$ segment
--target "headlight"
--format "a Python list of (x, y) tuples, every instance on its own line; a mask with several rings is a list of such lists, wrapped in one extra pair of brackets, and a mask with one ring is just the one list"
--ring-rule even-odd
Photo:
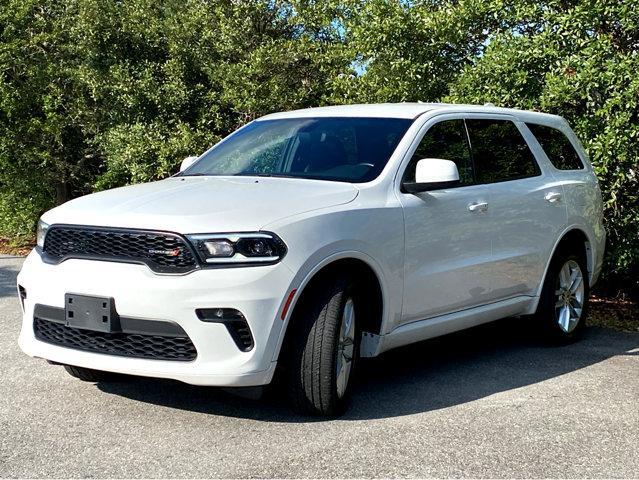
[(273, 233), (265, 232), (250, 233), (208, 234), (187, 235), (188, 239), (192, 242), (201, 260), (208, 264), (262, 264), (275, 263), (283, 258), (287, 250), (282, 240)]
[(45, 237), (48, 229), (49, 229), (49, 225), (44, 222), (41, 220), (39, 220), (37, 225), (36, 238), (36, 242), (38, 247), (43, 248), (44, 244)]

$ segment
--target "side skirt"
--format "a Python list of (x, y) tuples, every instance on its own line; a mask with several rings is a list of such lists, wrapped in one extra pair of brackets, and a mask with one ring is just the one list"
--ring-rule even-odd
[(400, 326), (381, 338), (377, 354), (394, 348), (447, 334), (507, 317), (528, 314), (533, 312), (539, 298), (528, 296), (519, 296), (505, 300), (424, 320), (416, 321)]

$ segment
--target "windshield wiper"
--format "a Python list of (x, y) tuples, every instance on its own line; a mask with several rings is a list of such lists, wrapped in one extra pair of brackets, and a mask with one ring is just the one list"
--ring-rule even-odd
[(244, 172), (242, 173), (237, 174), (234, 176), (245, 176), (264, 177), (285, 178), (299, 178), (298, 176), (289, 174), (277, 173), (250, 173)]
[(307, 178), (307, 177), (289, 174), (280, 174), (258, 173), (242, 173), (223, 175), (225, 174), (215, 174), (200, 172), (195, 173), (185, 174), (179, 174), (175, 176), (187, 177), (208, 176), (225, 176), (230, 177), (234, 176), (245, 177), (264, 177), (287, 178)]

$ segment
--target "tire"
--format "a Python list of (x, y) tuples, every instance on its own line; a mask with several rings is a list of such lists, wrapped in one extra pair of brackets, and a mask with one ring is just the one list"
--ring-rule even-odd
[[(538, 307), (535, 316), (536, 323), (539, 327), (544, 340), (556, 344), (566, 344), (571, 343), (579, 339), (585, 327), (588, 309), (589, 283), (585, 257), (562, 249), (556, 254), (550, 264), (542, 290)], [(570, 290), (571, 294), (566, 292), (567, 284), (574, 285)], [(577, 286), (573, 280), (581, 278), (580, 282)]]
[(64, 365), (66, 372), (70, 375), (83, 381), (96, 383), (101, 382), (110, 382), (123, 381), (126, 376), (115, 373), (96, 370), (68, 365)]
[(305, 415), (340, 416), (349, 405), (354, 370), (358, 360), (359, 342), (357, 319), (357, 306), (352, 285), (346, 277), (337, 277), (316, 285), (292, 320), (293, 333), (287, 361), (288, 381), (288, 394), (294, 410)]

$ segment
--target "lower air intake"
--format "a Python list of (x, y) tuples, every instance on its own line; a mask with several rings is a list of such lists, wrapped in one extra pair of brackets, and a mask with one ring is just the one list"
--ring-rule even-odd
[(41, 319), (36, 317), (34, 321), (34, 331), (36, 338), (44, 342), (64, 347), (96, 353), (119, 356), (149, 359), (179, 361), (190, 361), (196, 358), (197, 352), (189, 337), (182, 337), (126, 333), (106, 333), (70, 327), (60, 323)]

